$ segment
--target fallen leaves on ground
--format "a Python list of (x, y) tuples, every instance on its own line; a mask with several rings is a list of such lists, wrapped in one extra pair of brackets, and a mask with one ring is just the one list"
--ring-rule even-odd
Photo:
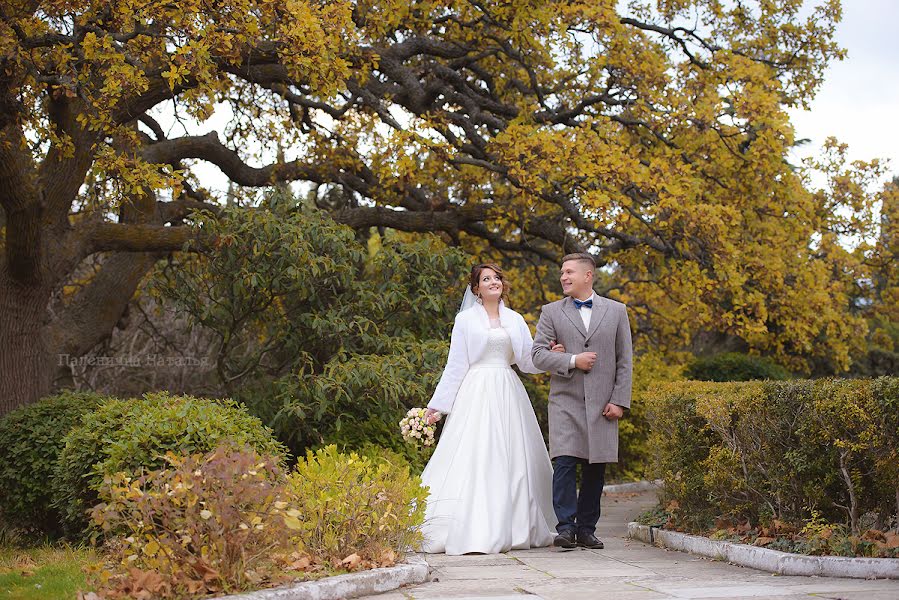
[(360, 555), (356, 553), (352, 553), (340, 561), (340, 565), (350, 571), (356, 570), (362, 563), (362, 559)]

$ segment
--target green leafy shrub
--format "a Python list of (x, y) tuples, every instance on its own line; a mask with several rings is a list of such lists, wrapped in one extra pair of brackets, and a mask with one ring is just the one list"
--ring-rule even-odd
[(724, 353), (708, 358), (696, 358), (688, 367), (685, 374), (688, 379), (720, 382), (762, 380), (785, 380), (791, 378), (790, 374), (786, 369), (769, 358), (749, 355), (740, 353)]
[(138, 399), (108, 401), (87, 416), (67, 436), (56, 467), (54, 482), (54, 503), (60, 510), (63, 521), (70, 533), (77, 534), (88, 526), (87, 511), (100, 500), (98, 492), (105, 476), (121, 471), (137, 477), (142, 470), (151, 470), (165, 467), (165, 453), (187, 454), (211, 451), (222, 441), (251, 446), (261, 454), (283, 456), (285, 448), (273, 438), (270, 430), (238, 404), (229, 400), (221, 401), (184, 396), (171, 396), (166, 393), (153, 393)]
[(351, 554), (357, 554), (358, 560), (382, 562), (384, 556), (403, 552), (417, 547), (421, 540), (420, 526), (423, 522), (427, 492), (419, 477), (411, 475), (407, 466), (391, 459), (392, 455), (378, 456), (341, 453), (332, 445), (314, 452), (310, 451), (288, 478), (290, 504), (298, 511), (288, 523), (301, 550), (317, 560), (339, 564)]
[(64, 392), (11, 412), (0, 419), (0, 491), (0, 519), (8, 530), (18, 529), (25, 535), (45, 534), (54, 535), (59, 533), (60, 516), (52, 505), (51, 481), (57, 459), (64, 445), (64, 438), (86, 413), (91, 411), (108, 398), (92, 393)]
[[(223, 210), (218, 216), (204, 215), (199, 221), (204, 233), (221, 241), (216, 247), (190, 255), (178, 268), (161, 270), (150, 288), (189, 315), (192, 323), (214, 333), (223, 342), (215, 370), (225, 377), (230, 394), (263, 420), (296, 455), (332, 442), (352, 449), (364, 443), (355, 431), (364, 422), (368, 433), (377, 433), (379, 443), (394, 445), (380, 434), (381, 424), (398, 422), (407, 409), (427, 403), (446, 360), (449, 337), (468, 261), (460, 250), (448, 247), (438, 237), (372, 232), (366, 243), (353, 229), (337, 223), (324, 211), (306, 208), (281, 190), (268, 196), (269, 211)], [(392, 437), (399, 439), (398, 427)]]
[(418, 450), (401, 439), (398, 423), (409, 408), (426, 404), (440, 376), (436, 368), (422, 373), (423, 366), (428, 367), (445, 362), (447, 346), (445, 342), (424, 342), (408, 345), (405, 352), (398, 351), (394, 354), (351, 355), (335, 357), (317, 374), (301, 372), (277, 381), (279, 403), (283, 406), (275, 429), (298, 446), (315, 448), (331, 444), (347, 450), (357, 450), (368, 444), (384, 446), (405, 455), (410, 464), (423, 468), (431, 451)]
[(882, 378), (875, 380), (800, 380), (781, 382), (712, 383), (690, 382), (662, 386), (650, 409), (653, 474), (666, 480), (662, 501), (676, 525), (695, 530), (707, 530), (715, 523), (793, 523), (799, 530), (812, 514), (828, 523), (843, 524), (851, 536), (861, 536), (863, 516), (873, 531), (883, 530), (899, 520), (899, 494), (897, 490), (899, 378)]
[(209, 453), (180, 457), (168, 452), (166, 456), (167, 468), (147, 473), (136, 479), (121, 473), (108, 478), (100, 493), (108, 501), (92, 508), (92, 521), (106, 533), (115, 532), (118, 564), (101, 585), (114, 594), (160, 598), (201, 596), (212, 593), (229, 593), (263, 585), (277, 575), (289, 554), (289, 535), (283, 521), (288, 504), (282, 500), (284, 475), (279, 456), (261, 456), (252, 449), (222, 445)]
[(324, 575), (340, 571), (390, 565), (419, 543), (427, 492), (418, 477), (411, 477), (403, 457), (391, 451), (368, 446), (364, 454), (342, 454), (333, 445), (308, 454), (293, 473), (285, 477), (279, 456), (262, 456), (251, 448), (224, 443), (205, 455), (178, 456), (170, 452), (164, 457), (165, 467), (134, 478), (123, 472), (106, 477), (99, 494), (107, 500), (91, 509), (93, 525), (106, 533), (116, 563), (93, 573), (93, 582), (106, 597), (192, 598), (214, 593), (227, 593), (284, 581), (303, 571), (303, 577)]

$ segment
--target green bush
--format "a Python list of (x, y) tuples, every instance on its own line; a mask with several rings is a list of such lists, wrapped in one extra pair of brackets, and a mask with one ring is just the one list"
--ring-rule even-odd
[(724, 353), (712, 357), (704, 358), (697, 358), (687, 367), (686, 378), (701, 381), (714, 381), (719, 382), (765, 380), (785, 380), (790, 378), (790, 374), (784, 367), (765, 357), (754, 356), (740, 353)]
[(409, 345), (393, 354), (351, 355), (336, 357), (327, 363), (318, 374), (303, 372), (283, 378), (276, 382), (281, 411), (272, 424), (280, 440), (286, 441), (291, 447), (304, 450), (334, 444), (342, 449), (355, 450), (371, 442), (407, 455), (410, 463), (423, 466), (430, 454), (426, 451), (420, 452), (402, 440), (398, 423), (410, 408), (426, 405), (440, 375), (433, 365), (445, 363), (447, 343), (428, 341)]
[(715, 522), (766, 524), (776, 521), (801, 526), (813, 515), (830, 523), (841, 523), (856, 537), (867, 527), (882, 530), (899, 520), (899, 438), (899, 377), (873, 380), (799, 380), (782, 382), (711, 383), (691, 382), (670, 384), (659, 389), (649, 412), (654, 475), (666, 480), (662, 501), (677, 524), (692, 530), (707, 530)]
[(122, 471), (137, 476), (141, 471), (163, 468), (166, 453), (189, 454), (212, 451), (222, 440), (249, 446), (261, 454), (284, 456), (285, 448), (272, 437), (270, 430), (238, 404), (229, 400), (220, 401), (183, 396), (171, 396), (166, 393), (153, 393), (138, 399), (108, 401), (84, 418), (65, 438), (65, 446), (57, 462), (54, 481), (54, 505), (59, 509), (67, 531), (74, 534), (84, 531), (88, 524), (87, 511), (100, 500), (98, 492), (106, 476)]
[(393, 556), (418, 545), (421, 540), (420, 528), (424, 518), (427, 488), (422, 487), (420, 477), (412, 476), (406, 464), (397, 464), (394, 454), (378, 455), (341, 454), (334, 445), (310, 453), (298, 463), (295, 470), (288, 478), (289, 503), (298, 511), (289, 525), (293, 530), (299, 549), (317, 561), (339, 563), (353, 552), (362, 561), (385, 562), (385, 555)]
[(868, 320), (868, 333), (864, 349), (860, 352), (855, 354), (849, 372), (851, 376), (874, 377), (899, 373), (899, 322), (891, 321), (885, 316), (875, 317)]
[(327, 439), (328, 443), (312, 449), (334, 444), (341, 452), (356, 452), (362, 455), (373, 456), (383, 456), (387, 454), (400, 463), (407, 465), (412, 472), (421, 473), (433, 452), (433, 447), (418, 446), (407, 442), (399, 435), (399, 421), (405, 414), (405, 410), (394, 411), (394, 417), (388, 421), (378, 416), (374, 416), (358, 423), (355, 427), (347, 425), (329, 435)]
[(92, 393), (64, 392), (11, 412), (0, 420), (0, 490), (0, 519), (8, 529), (18, 529), (26, 535), (43, 534), (54, 535), (59, 533), (59, 515), (51, 505), (52, 496), (50, 483), (58, 457), (64, 445), (64, 439), (71, 429), (79, 423), (83, 415), (91, 411), (107, 398)]

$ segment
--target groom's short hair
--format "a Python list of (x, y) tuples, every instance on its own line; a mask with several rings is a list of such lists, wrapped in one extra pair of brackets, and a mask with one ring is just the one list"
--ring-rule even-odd
[(582, 253), (573, 253), (565, 255), (562, 259), (560, 264), (564, 264), (565, 262), (574, 260), (589, 263), (590, 268), (595, 270), (596, 264), (594, 257), (588, 253), (580, 252)]

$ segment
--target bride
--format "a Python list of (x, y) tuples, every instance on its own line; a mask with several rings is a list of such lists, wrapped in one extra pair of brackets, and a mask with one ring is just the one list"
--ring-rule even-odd
[(422, 475), (423, 484), (430, 488), (423, 531), (425, 552), (458, 555), (469, 553), (499, 553), (514, 549), (549, 546), (553, 541), (555, 516), (551, 499), (552, 467), (534, 412), (522, 383), (511, 367), (514, 362), (522, 372), (539, 373), (531, 361), (532, 336), (522, 316), (506, 307), (502, 300), (508, 290), (501, 270), (495, 264), (480, 264), (473, 268), (463, 304), (455, 319), (447, 364), (428, 407), (427, 418), (432, 423), (443, 413), (449, 414), (437, 446)]

